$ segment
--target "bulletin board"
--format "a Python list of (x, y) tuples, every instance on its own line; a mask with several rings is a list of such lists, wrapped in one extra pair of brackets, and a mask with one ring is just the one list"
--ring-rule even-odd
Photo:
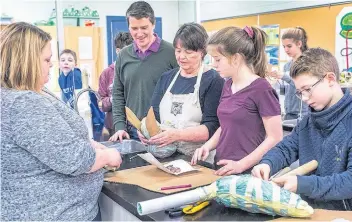
[(291, 27), (301, 26), (305, 29), (308, 35), (308, 47), (318, 47), (325, 48), (335, 55), (335, 27), (336, 17), (343, 8), (348, 6), (352, 6), (352, 2), (348, 4), (344, 4), (306, 9), (260, 15), (256, 16), (243, 17), (203, 22), (202, 24), (208, 32), (220, 29), (229, 26), (236, 26), (243, 27), (246, 25), (255, 25), (262, 26), (276, 24), (280, 25), (280, 29)]

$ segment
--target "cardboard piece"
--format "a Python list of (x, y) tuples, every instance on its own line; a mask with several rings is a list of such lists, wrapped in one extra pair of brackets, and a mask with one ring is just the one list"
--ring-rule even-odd
[(137, 129), (140, 130), (141, 128), (141, 122), (133, 112), (132, 110), (131, 110), (127, 107), (125, 107), (126, 117), (129, 122)]
[[(214, 170), (201, 166), (197, 166), (198, 171), (194, 171), (186, 173), (176, 176), (163, 171), (153, 165), (146, 166), (109, 173), (105, 175), (104, 181), (117, 183), (137, 185), (138, 186), (151, 191), (160, 193), (167, 194), (175, 193), (196, 188), (202, 186), (208, 185), (220, 178), (214, 174)], [(163, 187), (175, 186), (180, 185), (184, 185), (186, 184), (190, 184), (193, 186), (189, 188), (184, 188), (165, 190), (159, 190)]]
[(288, 218), (284, 217), (273, 220), (274, 221), (333, 221), (337, 222), (337, 221), (341, 222), (348, 221), (352, 221), (352, 212), (350, 211), (336, 211), (319, 209), (315, 209), (314, 212), (314, 214), (309, 218)]
[(154, 114), (153, 107), (150, 107), (150, 108), (147, 115), (146, 120), (146, 127), (149, 133), (150, 137), (152, 137), (156, 135), (160, 132), (160, 128), (157, 124), (157, 122)]

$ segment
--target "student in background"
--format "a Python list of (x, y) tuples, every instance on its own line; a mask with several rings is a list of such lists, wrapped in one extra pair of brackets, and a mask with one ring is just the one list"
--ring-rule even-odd
[[(109, 131), (109, 135), (112, 136), (114, 133), (114, 131), (112, 113), (112, 91), (113, 83), (115, 72), (115, 62), (112, 64), (101, 73), (99, 80), (99, 88), (98, 92), (102, 100), (102, 110), (106, 113), (104, 123), (105, 128)], [(129, 32), (120, 32), (115, 36), (114, 43), (115, 47), (117, 56), (117, 58), (120, 51), (120, 50), (126, 46), (130, 45), (133, 41), (132, 37)]]
[(300, 166), (315, 159), (318, 163), (318, 168), (312, 175), (304, 176), (290, 176), (273, 179), (274, 182), (286, 189), (298, 194), (315, 208), (320, 208), (334, 210), (352, 210), (352, 96), (349, 90), (345, 89), (342, 90), (339, 84), (339, 75), (340, 71), (335, 57), (329, 51), (319, 48), (311, 48), (304, 52), (291, 67), (291, 74), (297, 90), (296, 95), (310, 106), (310, 113), (302, 119), (291, 134), (287, 136), (264, 156), (259, 165), (253, 168), (252, 174), (267, 181), (269, 177), (285, 167), (289, 166), (299, 158)]
[(121, 50), (117, 59), (115, 67), (115, 74), (113, 88), (113, 120), (116, 133), (109, 139), (112, 141), (123, 140), (123, 138), (129, 138), (139, 140), (137, 130), (129, 123), (126, 120), (125, 106), (129, 107), (136, 115), (140, 119), (145, 117), (150, 106), (152, 97), (156, 84), (163, 73), (174, 68), (178, 67), (172, 44), (159, 38), (154, 31), (156, 21), (152, 7), (146, 1), (138, 1), (131, 4), (126, 13), (129, 30), (133, 39), (133, 43)]
[(64, 49), (60, 54), (59, 59), (59, 63), (60, 73), (58, 81), (62, 92), (62, 100), (66, 103), (72, 108), (74, 108), (75, 94), (75, 90), (80, 89), (82, 89), (82, 76), (81, 71), (80, 69), (76, 67), (77, 63), (77, 58), (76, 53), (72, 50), (68, 49)]
[[(282, 79), (283, 81), (280, 85), (280, 92), (284, 90), (285, 98), (284, 102), (285, 114), (284, 119), (287, 120), (294, 119), (298, 119), (300, 112), (301, 100), (295, 96), (296, 88), (292, 79), (289, 73), (292, 65), (302, 53), (308, 49), (307, 40), (307, 35), (305, 30), (299, 26), (295, 28), (291, 28), (285, 31), (282, 36), (282, 42), (286, 53), (292, 60), (285, 64), (283, 72), (277, 71), (273, 71), (268, 73), (269, 76), (279, 79)], [(303, 103), (301, 113), (302, 116), (306, 115), (308, 111), (308, 105)]]
[(196, 150), (191, 163), (195, 165), (198, 160), (205, 160), (211, 150), (216, 149), (215, 163), (222, 167), (216, 171), (216, 175), (226, 175), (243, 173), (251, 170), (261, 159), (264, 154), (282, 139), (283, 133), (279, 100), (275, 90), (271, 86), (264, 77), (267, 69), (265, 50), (266, 33), (258, 28), (247, 26), (243, 29), (236, 27), (228, 27), (223, 29), (212, 35), (208, 42), (208, 52), (214, 59), (213, 67), (224, 77), (231, 77), (224, 85), (217, 113), (220, 122), (220, 126), (211, 139), (206, 142), (202, 147)]

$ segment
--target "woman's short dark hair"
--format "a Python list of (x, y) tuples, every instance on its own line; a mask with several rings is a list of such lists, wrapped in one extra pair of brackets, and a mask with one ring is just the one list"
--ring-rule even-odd
[(206, 48), (208, 37), (208, 35), (204, 27), (196, 23), (186, 23), (179, 28), (176, 34), (173, 43), (173, 45), (176, 49), (176, 47), (179, 42), (181, 46), (189, 50), (196, 51), (200, 51), (203, 53), (202, 58), (203, 60), (206, 54)]
[(133, 41), (133, 39), (130, 33), (128, 32), (119, 32), (115, 37), (114, 42), (115, 48), (119, 48), (121, 49), (128, 45), (130, 45)]
[(155, 24), (155, 17), (153, 8), (150, 5), (150, 4), (144, 1), (139, 1), (132, 3), (128, 9), (127, 8), (126, 16), (127, 22), (129, 26), (129, 17), (133, 17), (137, 19), (148, 18), (153, 25)]

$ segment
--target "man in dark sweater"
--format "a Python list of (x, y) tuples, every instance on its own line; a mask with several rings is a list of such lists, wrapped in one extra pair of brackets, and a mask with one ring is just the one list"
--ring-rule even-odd
[(155, 24), (155, 20), (154, 11), (148, 3), (143, 1), (139, 1), (134, 3), (127, 9), (126, 16), (128, 22), (129, 30), (134, 40), (133, 44), (130, 45), (121, 50), (119, 56), (116, 61), (112, 98), (113, 121), (116, 133), (110, 139), (110, 141), (124, 140), (123, 138), (139, 140), (135, 129), (126, 121), (125, 106), (131, 109), (140, 120), (144, 117), (149, 109), (155, 86), (159, 79), (162, 73), (171, 69), (178, 67), (172, 44), (160, 39), (154, 32)]
[(289, 165), (299, 158), (300, 166), (312, 160), (318, 160), (318, 168), (312, 175), (304, 176), (283, 176), (272, 180), (276, 183), (286, 189), (299, 194), (310, 204), (315, 208), (321, 208), (333, 210), (352, 210), (352, 113), (352, 96), (347, 88), (342, 90), (338, 83), (339, 69), (336, 60), (333, 55), (324, 49), (316, 48), (311, 48), (303, 53), (291, 67), (290, 74), (296, 86), (297, 91), (296, 93), (302, 100), (308, 104), (311, 109), (311, 113), (304, 117), (291, 134), (287, 136), (263, 157), (260, 163), (253, 169), (252, 174), (266, 180), (281, 169)]

